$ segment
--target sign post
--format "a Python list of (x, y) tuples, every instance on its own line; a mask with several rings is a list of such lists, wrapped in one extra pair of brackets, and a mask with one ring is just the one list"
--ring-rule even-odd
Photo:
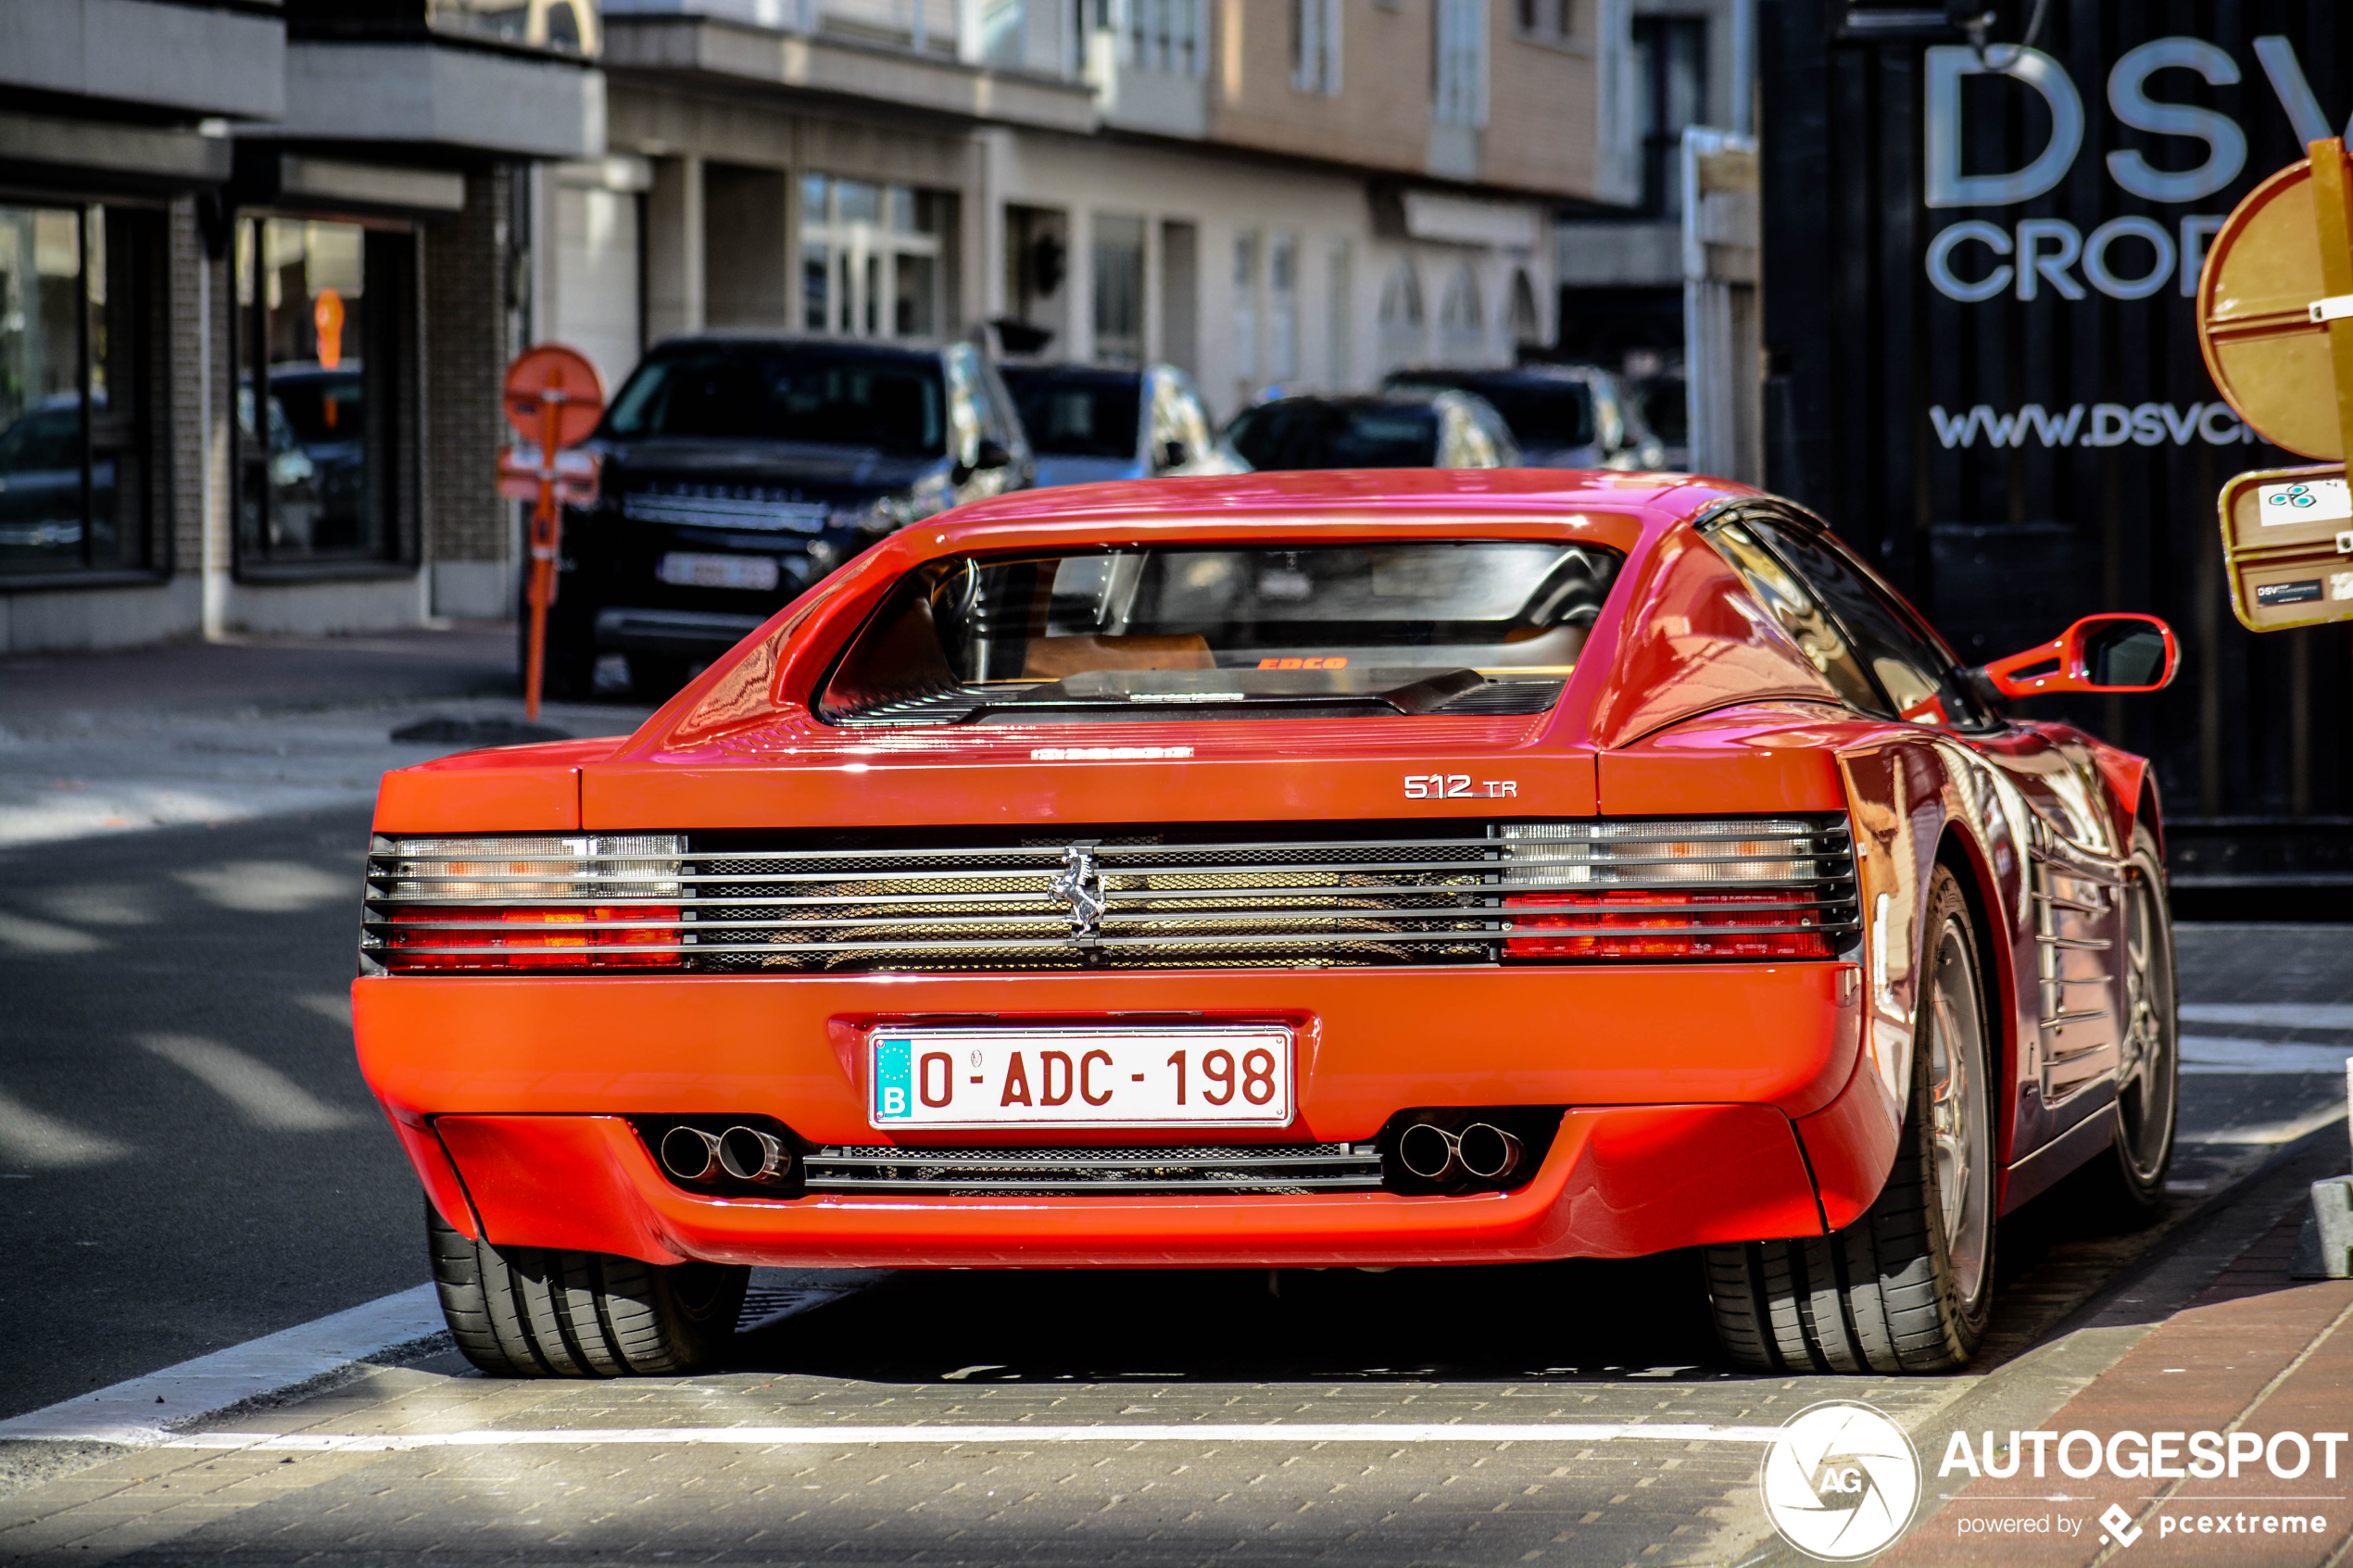
[(529, 530), (529, 570), (525, 596), (530, 616), (524, 679), (526, 718), (535, 722), (538, 719), (544, 677), (547, 609), (555, 600), (563, 503), (583, 504), (595, 498), (596, 464), (561, 449), (576, 445), (594, 430), (604, 409), (604, 391), (594, 367), (578, 352), (558, 345), (540, 345), (520, 354), (506, 371), (502, 408), (523, 445), (500, 456), (499, 492), (535, 501)]
[(2353, 173), (2341, 138), (2311, 142), (2307, 159), (2277, 172), (2249, 194), (2217, 233), (2201, 273), (2197, 298), (2200, 347), (2217, 389), (2246, 423), (2272, 444), (2322, 461), (2318, 467), (2250, 471), (2230, 480), (2219, 499), (2225, 564), (2234, 611), (2249, 631), (2263, 632), (2353, 619), (2353, 498), (2347, 495), (2346, 458), (2353, 449)]

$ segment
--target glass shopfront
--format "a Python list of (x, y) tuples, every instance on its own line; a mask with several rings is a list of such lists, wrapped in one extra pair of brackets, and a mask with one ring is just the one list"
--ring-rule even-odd
[(236, 506), (239, 569), (279, 564), (385, 561), (401, 555), (395, 434), (400, 415), (401, 322), (413, 243), (409, 233), (295, 217), (257, 217), (238, 223), (235, 254), (238, 335)]
[(108, 207), (18, 204), (0, 199), (0, 578), (142, 569), (149, 565), (152, 466), (146, 436), (159, 224), (154, 212)]

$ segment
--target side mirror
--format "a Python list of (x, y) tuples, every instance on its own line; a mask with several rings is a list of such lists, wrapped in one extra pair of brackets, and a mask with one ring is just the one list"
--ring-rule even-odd
[(1000, 469), (1009, 466), (1013, 460), (1012, 453), (1007, 447), (993, 439), (983, 437), (977, 443), (973, 467), (976, 470)]
[(2083, 618), (2049, 644), (1987, 663), (1982, 672), (1987, 684), (2003, 696), (2020, 697), (2058, 693), (2140, 693), (2158, 690), (2170, 684), (2178, 670), (2179, 647), (2171, 628), (2158, 618), (2135, 614), (2109, 614)]
[(1156, 450), (1156, 466), (1163, 470), (1174, 469), (1184, 465), (1187, 460), (1187, 451), (1185, 444), (1181, 440), (1171, 439), (1161, 442)]

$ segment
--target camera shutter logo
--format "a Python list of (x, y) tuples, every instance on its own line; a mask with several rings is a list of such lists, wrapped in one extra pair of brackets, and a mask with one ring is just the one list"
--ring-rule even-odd
[(1838, 1562), (1868, 1558), (1895, 1540), (1909, 1525), (1920, 1492), (1920, 1462), (1906, 1436), (1892, 1420), (1871, 1407), (1853, 1402), (1825, 1402), (1801, 1411), (1785, 1424), (1763, 1461), (1759, 1486), (1768, 1516), (1789, 1544), (1817, 1559)]

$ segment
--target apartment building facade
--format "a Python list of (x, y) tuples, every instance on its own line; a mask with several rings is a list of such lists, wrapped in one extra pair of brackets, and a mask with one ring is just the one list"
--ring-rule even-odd
[(602, 83), (588, 61), (595, 16), (586, 0), (538, 0), (520, 8), (454, 0), (0, 0), (0, 651), (101, 646), (246, 631), (356, 631), (418, 623), (437, 614), (503, 615), (510, 601), (512, 509), (491, 491), (500, 368), (527, 328), (512, 288), (522, 169), (541, 158), (577, 159), (602, 149)]
[(1642, 149), (1629, 135), (1630, 0), (0, 0), (0, 650), (102, 646), (200, 634), (355, 631), (511, 614), (518, 583), (519, 508), (494, 493), (499, 370), (527, 342), (573, 342), (618, 385), (650, 341), (711, 327), (931, 339), (988, 328), (1009, 352), (1101, 362), (1170, 360), (1192, 371), (1220, 418), (1271, 387), (1364, 388), (1401, 365), (1504, 362), (1557, 330), (1556, 215), (1639, 197)]
[(1270, 387), (1358, 388), (1403, 364), (1509, 362), (1520, 345), (1551, 343), (1556, 318), (1552, 222), (1564, 207), (1637, 199), (1641, 148), (1629, 136), (1629, 0), (605, 0), (601, 27), (610, 109), (607, 157), (539, 174), (554, 243), (541, 252), (547, 329), (585, 347), (612, 379), (645, 344), (684, 331), (740, 326), (881, 337), (951, 335), (988, 322), (1008, 352), (1104, 362), (1172, 361), (1192, 372), (1220, 417)]

